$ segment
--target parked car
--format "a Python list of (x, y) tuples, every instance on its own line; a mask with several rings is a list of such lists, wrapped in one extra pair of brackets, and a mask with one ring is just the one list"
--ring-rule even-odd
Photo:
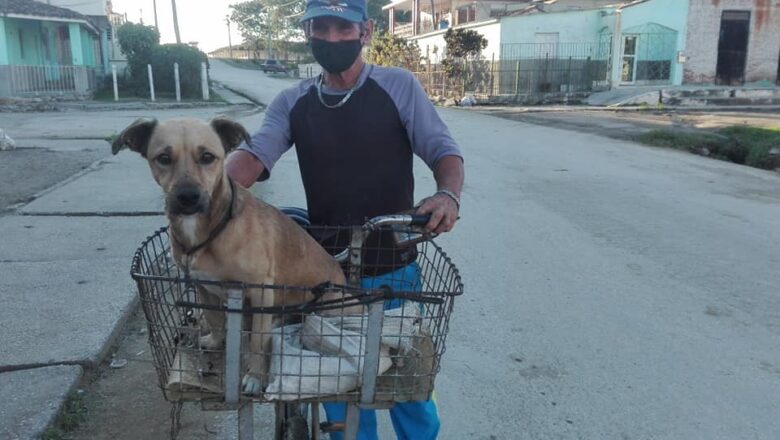
[(272, 72), (276, 72), (287, 73), (287, 68), (283, 63), (278, 60), (273, 59), (269, 59), (264, 61), (261, 65), (261, 70), (265, 73)]

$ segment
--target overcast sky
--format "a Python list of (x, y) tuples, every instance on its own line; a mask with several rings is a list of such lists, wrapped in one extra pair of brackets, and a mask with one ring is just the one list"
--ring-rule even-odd
[[(229, 4), (239, 3), (239, 0), (176, 0), (179, 26), (182, 43), (197, 42), (200, 49), (206, 52), (228, 45), (228, 33), (225, 17), (230, 14)], [(140, 23), (141, 9), (143, 13), (143, 23), (147, 25), (154, 25), (153, 0), (112, 0), (114, 12), (121, 13), (127, 13), (128, 20), (136, 23)], [(167, 0), (157, 0), (157, 13), (159, 29), (161, 36), (161, 43), (176, 43), (173, 23), (171, 2)], [(235, 25), (231, 24), (231, 36), (233, 45), (243, 41)]]

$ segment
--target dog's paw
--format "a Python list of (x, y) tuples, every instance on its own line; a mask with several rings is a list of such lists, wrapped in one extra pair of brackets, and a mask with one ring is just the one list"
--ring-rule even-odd
[(258, 396), (262, 395), (263, 390), (263, 386), (262, 381), (259, 377), (250, 373), (244, 375), (242, 382), (242, 393), (246, 395), (254, 396)]
[(224, 341), (221, 337), (215, 336), (213, 332), (209, 334), (204, 336), (199, 337), (199, 347), (210, 350), (217, 350), (222, 348)]

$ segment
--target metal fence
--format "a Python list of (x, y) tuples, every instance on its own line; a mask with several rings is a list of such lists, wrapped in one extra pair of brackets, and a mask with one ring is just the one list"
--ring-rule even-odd
[(496, 60), (472, 59), (453, 60), (449, 76), (443, 64), (432, 64), (424, 65), (415, 73), (427, 92), (433, 96), (441, 96), (473, 94), (482, 99), (521, 97), (586, 92), (597, 90), (607, 85), (609, 76), (609, 45), (605, 43), (532, 43), (502, 45), (500, 58)]
[(0, 96), (58, 95), (66, 94), (79, 95), (84, 95), (96, 90), (98, 83), (98, 68), (82, 66), (37, 66), (14, 65), (10, 66), (0, 66)]

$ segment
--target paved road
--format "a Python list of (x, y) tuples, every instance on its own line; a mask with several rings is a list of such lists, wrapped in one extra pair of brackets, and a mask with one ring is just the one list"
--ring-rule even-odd
[[(461, 220), (455, 231), (439, 240), (460, 267), (468, 290), (457, 304), (437, 393), (443, 417), (442, 439), (780, 439), (780, 298), (777, 294), (780, 233), (780, 178), (772, 173), (577, 132), (526, 124), (460, 110), (440, 111), (466, 154), (467, 178)], [(270, 90), (290, 83), (268, 80), (254, 72), (232, 69), (214, 62), (213, 77), (249, 94), (258, 89), (257, 100), (266, 101)], [(287, 155), (275, 170), (273, 179), (298, 179), (293, 155)], [(434, 188), (426, 169), (417, 162), (417, 197), (423, 197)], [(274, 203), (301, 202), (300, 188), (275, 193)]]

